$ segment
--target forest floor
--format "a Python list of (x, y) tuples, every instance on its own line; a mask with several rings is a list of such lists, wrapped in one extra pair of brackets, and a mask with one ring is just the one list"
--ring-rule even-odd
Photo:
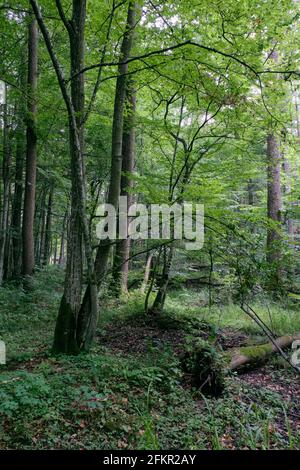
[[(197, 334), (218, 344), (225, 350), (236, 346), (260, 343), (265, 340), (256, 326), (234, 305), (210, 308), (202, 306), (201, 295), (195, 290), (180, 289), (170, 293), (165, 314), (159, 321), (147, 320), (143, 312), (143, 300), (139, 292), (132, 292), (127, 303), (106, 299), (101, 313), (96, 343), (90, 354), (81, 354), (77, 357), (49, 355), (56, 315), (62, 289), (63, 271), (54, 267), (37, 273), (33, 292), (27, 294), (12, 284), (0, 290), (0, 338), (5, 341), (7, 349), (7, 364), (0, 366), (0, 449), (270, 449), (300, 449), (300, 411), (299, 377), (277, 356), (266, 365), (239, 375), (233, 374), (226, 376), (226, 388), (221, 398), (205, 397), (191, 387), (189, 377), (182, 371), (181, 358), (187, 337)], [(299, 311), (275, 304), (269, 309), (262, 303), (256, 306), (278, 334), (300, 331)]]

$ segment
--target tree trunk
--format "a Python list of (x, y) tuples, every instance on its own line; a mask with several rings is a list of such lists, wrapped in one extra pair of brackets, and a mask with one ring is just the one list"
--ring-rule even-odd
[[(73, 0), (72, 7), (72, 20), (67, 20), (61, 4), (57, 0), (56, 5), (61, 19), (69, 34), (71, 71), (71, 97), (68, 90), (62, 67), (57, 58), (54, 50), (51, 38), (36, 0), (29, 0), (43, 35), (48, 52), (55, 70), (62, 95), (68, 112), (69, 124), (69, 146), (71, 166), (71, 211), (69, 223), (67, 262), (64, 293), (61, 302), (54, 335), (53, 351), (61, 353), (77, 353), (81, 349), (88, 349), (91, 343), (97, 319), (97, 289), (94, 270), (93, 256), (88, 222), (86, 212), (86, 189), (84, 155), (84, 75), (82, 71), (84, 67), (85, 38), (86, 0)], [(83, 329), (79, 329), (82, 336), (78, 337), (78, 314), (81, 301), (83, 257), (83, 240), (87, 266), (87, 272), (91, 310)]]
[(170, 278), (170, 274), (174, 252), (174, 248), (172, 244), (170, 245), (172, 246), (163, 248), (164, 252), (164, 260), (162, 276), (159, 284), (159, 288), (157, 293), (152, 307), (148, 313), (155, 315), (160, 314), (163, 310), (165, 302), (167, 291), (168, 286)]
[(295, 341), (300, 339), (300, 333), (297, 333), (293, 335), (287, 335), (280, 337), (275, 340), (276, 345), (270, 342), (266, 344), (254, 346), (244, 347), (227, 351), (226, 355), (230, 357), (230, 369), (235, 370), (241, 368), (246, 365), (260, 364), (270, 357), (274, 353), (278, 352), (278, 348), (283, 349), (287, 348)]
[(15, 279), (19, 279), (21, 274), (22, 254), (22, 214), (23, 192), (23, 175), (24, 159), (25, 147), (24, 130), (22, 124), (22, 116), (20, 116), (18, 126), (16, 133), (17, 144), (16, 149), (16, 164), (15, 171), (14, 192), (12, 210), (12, 219), (11, 223), (12, 239), (12, 248), (13, 266), (12, 277)]
[(66, 211), (64, 216), (61, 234), (61, 238), (60, 251), (58, 263), (59, 265), (63, 265), (65, 260), (65, 234), (67, 226), (68, 218), (68, 212)]
[[(285, 182), (284, 192), (287, 197), (291, 194), (291, 180), (290, 163), (288, 158), (284, 156), (283, 163), (283, 169), (285, 174), (286, 184)], [(294, 227), (293, 219), (289, 216), (288, 215), (286, 222), (287, 232), (291, 240), (293, 239)], [(290, 201), (288, 201), (288, 208), (290, 205)]]
[(9, 211), (10, 187), (10, 178), (11, 156), (10, 134), (11, 132), (9, 120), (8, 115), (8, 108), (7, 104), (3, 104), (3, 111), (3, 156), (2, 173), (3, 187), (2, 208), (1, 215), (0, 238), (0, 285), (2, 284), (4, 273), (4, 263), (6, 254), (5, 250), (7, 246), (8, 228)]
[(268, 175), (268, 196), (267, 205), (268, 217), (272, 225), (268, 227), (267, 236), (267, 261), (270, 263), (272, 272), (272, 286), (278, 286), (280, 279), (281, 242), (280, 226), (281, 220), (281, 180), (280, 176), (281, 166), (281, 157), (279, 147), (278, 138), (273, 134), (269, 134), (267, 138)]
[(141, 293), (143, 293), (144, 294), (149, 280), (151, 268), (151, 266), (153, 258), (153, 254), (151, 252), (147, 257), (145, 269), (143, 282), (141, 288)]
[(31, 19), (28, 28), (28, 92), (26, 141), (27, 139), (26, 160), (25, 193), (24, 204), (22, 238), (23, 245), (22, 256), (22, 272), (24, 276), (31, 276), (34, 271), (35, 262), (34, 255), (34, 221), (35, 201), (36, 179), (37, 147), (36, 120), (37, 107), (36, 102), (38, 64), (38, 33), (36, 19)]
[(75, 77), (71, 80), (71, 100), (75, 114), (75, 123), (69, 118), (69, 141), (71, 165), (71, 179), (72, 183), (71, 196), (71, 211), (69, 223), (68, 242), (65, 285), (64, 293), (61, 302), (55, 330), (53, 351), (63, 353), (78, 353), (79, 347), (76, 336), (78, 314), (81, 302), (83, 258), (82, 233), (82, 223), (80, 210), (81, 204), (86, 202), (80, 200), (80, 194), (83, 188), (79, 188), (78, 171), (81, 171), (81, 177), (84, 178), (83, 160), (84, 129), (82, 122), (84, 111), (84, 75), (77, 73), (84, 68), (85, 42), (84, 36), (86, 13), (86, 0), (80, 2), (73, 0), (73, 9), (69, 32), (70, 46), (71, 76)]
[(54, 186), (52, 183), (50, 189), (49, 194), (47, 212), (46, 219), (45, 234), (44, 251), (42, 261), (42, 263), (45, 267), (49, 262), (50, 255), (51, 249), (51, 232), (52, 214), (53, 194), (54, 190)]
[[(122, 152), (123, 156), (122, 163), (121, 185), (120, 194), (127, 198), (127, 207), (129, 208), (132, 203), (132, 193), (133, 183), (131, 175), (133, 174), (135, 161), (135, 123), (136, 101), (136, 97), (133, 81), (128, 81), (126, 92), (126, 99), (128, 106), (127, 110), (125, 111), (123, 137), (122, 144)], [(116, 251), (114, 260), (113, 283), (117, 294), (121, 292), (126, 294), (128, 291), (128, 276), (129, 260), (131, 241), (128, 235), (128, 219), (127, 221), (127, 238), (119, 240), (116, 245)]]
[(46, 204), (47, 188), (43, 188), (40, 193), (40, 198), (36, 201), (35, 220), (34, 226), (35, 228), (35, 259), (36, 265), (40, 266), (44, 251), (45, 231), (45, 208)]
[[(118, 69), (118, 76), (116, 85), (112, 131), (112, 144), (111, 175), (107, 200), (107, 203), (113, 205), (117, 211), (118, 206), (120, 191), (122, 160), (123, 119), (126, 94), (126, 74), (128, 71), (128, 65), (126, 62), (130, 55), (133, 41), (133, 33), (135, 25), (135, 18), (136, 6), (135, 2), (130, 1), (128, 8), (126, 28), (121, 47), (121, 58), (123, 62)], [(106, 274), (111, 248), (111, 240), (102, 240), (97, 250), (95, 262), (95, 271), (98, 287), (100, 287)], [(79, 320), (79, 342), (90, 314), (91, 308), (90, 286), (87, 286), (80, 311)]]

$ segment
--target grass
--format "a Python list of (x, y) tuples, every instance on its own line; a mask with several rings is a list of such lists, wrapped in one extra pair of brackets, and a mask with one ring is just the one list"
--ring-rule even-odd
[[(257, 324), (244, 313), (238, 305), (232, 304), (220, 306), (213, 306), (210, 308), (206, 306), (199, 306), (203, 300), (204, 294), (183, 289), (172, 293), (168, 299), (166, 305), (167, 310), (177, 313), (177, 315), (196, 316), (201, 320), (208, 321), (213, 324), (218, 328), (224, 328), (228, 327), (254, 334), (261, 333), (261, 331)], [(278, 335), (293, 333), (300, 331), (300, 303), (279, 304), (264, 298), (261, 302), (255, 301), (251, 306), (263, 321)]]
[[(0, 367), (0, 449), (164, 449), (299, 448), (299, 441), (291, 415), (294, 405), (288, 396), (284, 401), (282, 394), (264, 387), (256, 387), (235, 376), (226, 377), (227, 391), (220, 399), (206, 398), (186, 385), (179, 360), (170, 347), (157, 348), (150, 346), (144, 355), (120, 354), (99, 343), (95, 344), (90, 354), (82, 354), (76, 357), (62, 356), (53, 357), (49, 354), (56, 314), (61, 294), (63, 274), (57, 267), (37, 273), (34, 292), (26, 294), (12, 284), (0, 290), (0, 337), (5, 340), (8, 352), (8, 364)], [(198, 308), (196, 295), (179, 291), (168, 298), (167, 311), (173, 311), (178, 318), (193, 315), (212, 322), (217, 326), (234, 326), (238, 316), (238, 308), (225, 306), (223, 310)], [(110, 322), (132, 322), (142, 314), (143, 301), (139, 293), (133, 293), (126, 304), (107, 300), (101, 314), (100, 330)], [(292, 373), (275, 362), (269, 370), (275, 382), (284, 380), (288, 382), (294, 380)], [(239, 319), (238, 327), (249, 330), (248, 319)], [(290, 328), (290, 323), (278, 319), (278, 328)], [(275, 315), (282, 316), (285, 312), (278, 306)]]

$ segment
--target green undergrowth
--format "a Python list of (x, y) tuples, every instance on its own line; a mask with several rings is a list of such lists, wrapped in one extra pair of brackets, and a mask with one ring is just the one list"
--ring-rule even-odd
[[(18, 286), (9, 285), (0, 290), (0, 315), (1, 338), (6, 342), (8, 354), (8, 364), (0, 366), (0, 449), (162, 449), (299, 448), (299, 442), (290, 417), (294, 406), (290, 399), (260, 385), (249, 384), (234, 375), (225, 377), (225, 391), (218, 399), (205, 397), (188, 383), (179, 359), (168, 345), (159, 349), (150, 345), (144, 355), (122, 354), (110, 349), (109, 340), (105, 347), (98, 341), (90, 353), (77, 356), (50, 356), (49, 352), (57, 310), (61, 294), (63, 274), (57, 267), (36, 274), (35, 289), (29, 294), (23, 293)], [(196, 322), (204, 331), (210, 320), (207, 312), (198, 314), (195, 306), (180, 305), (179, 296), (169, 298), (165, 315), (161, 320), (161, 328), (181, 328), (190, 308), (193, 314), (188, 322), (187, 334), (191, 334)], [(132, 294), (127, 303), (108, 301), (102, 311), (99, 329), (114, 322), (140, 322), (143, 314), (143, 300), (140, 295)], [(270, 370), (276, 380), (293, 381), (292, 373), (275, 362)], [(209, 334), (213, 334), (214, 327), (208, 327)], [(213, 325), (219, 326), (221, 322), (213, 320)]]
[[(259, 326), (241, 310), (240, 306), (235, 304), (217, 305), (210, 307), (201, 305), (204, 295), (193, 290), (183, 289), (171, 293), (166, 302), (166, 309), (180, 316), (196, 317), (200, 320), (207, 321), (219, 328), (224, 328), (229, 327), (254, 334), (261, 333)], [(300, 303), (277, 303), (272, 300), (266, 298), (259, 301), (255, 300), (250, 306), (257, 314), (271, 329), (276, 335), (281, 335), (300, 331)]]

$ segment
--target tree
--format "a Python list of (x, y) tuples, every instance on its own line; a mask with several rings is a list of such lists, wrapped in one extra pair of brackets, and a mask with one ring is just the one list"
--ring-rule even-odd
[[(129, 1), (126, 24), (120, 51), (120, 64), (118, 67), (118, 74), (115, 91), (112, 130), (111, 165), (110, 179), (107, 199), (107, 203), (113, 205), (117, 211), (119, 201), (122, 167), (122, 149), (123, 127), (124, 110), (126, 97), (126, 75), (128, 71), (128, 60), (132, 49), (134, 28), (136, 25), (135, 14), (136, 16), (136, 6), (135, 2)], [(95, 260), (95, 271), (98, 288), (102, 284), (107, 271), (108, 264), (112, 240), (103, 240), (98, 247)], [(89, 319), (92, 311), (92, 307), (90, 291), (90, 286), (88, 286), (85, 292), (82, 303), (78, 320), (79, 337), (79, 342), (82, 342), (83, 332), (89, 323)]]
[(28, 96), (26, 122), (26, 169), (25, 180), (24, 203), (22, 235), (22, 242), (23, 246), (22, 253), (22, 272), (24, 276), (31, 276), (34, 271), (35, 262), (34, 253), (34, 217), (35, 203), (36, 181), (37, 149), (37, 134), (36, 127), (37, 103), (36, 99), (37, 87), (38, 61), (38, 32), (36, 20), (30, 14), (28, 29), (28, 78), (27, 82), (28, 86), (27, 92)]
[[(131, 206), (133, 198), (132, 199), (133, 184), (132, 175), (134, 170), (135, 158), (135, 124), (136, 102), (136, 94), (133, 81), (128, 80), (126, 91), (126, 96), (127, 108), (125, 111), (122, 144), (122, 172), (120, 188), (120, 195), (127, 198), (127, 207)], [(116, 251), (114, 259), (113, 280), (114, 286), (117, 292), (122, 292), (126, 294), (128, 290), (128, 274), (131, 240), (128, 234), (128, 223), (127, 225), (127, 238), (119, 240), (116, 244)]]
[[(3, 195), (1, 216), (0, 239), (0, 285), (2, 284), (4, 273), (5, 250), (8, 237), (9, 217), (9, 206), (10, 186), (10, 182), (11, 152), (11, 126), (10, 119), (8, 115), (8, 106), (6, 102), (3, 106), (3, 163), (2, 167), (3, 189)], [(6, 88), (6, 99), (7, 97), (7, 86)]]
[[(84, 108), (84, 76), (81, 72), (84, 65), (85, 43), (84, 37), (86, 14), (86, 2), (73, 0), (72, 19), (68, 21), (59, 0), (56, 3), (60, 17), (68, 32), (70, 48), (71, 94), (69, 95), (62, 69), (54, 51), (50, 36), (38, 5), (36, 1), (30, 0), (35, 15), (40, 28), (57, 77), (63, 98), (68, 112), (69, 144), (72, 188), (71, 195), (71, 211), (69, 225), (68, 247), (66, 273), (64, 293), (61, 302), (55, 330), (53, 349), (56, 352), (77, 353), (82, 345), (78, 341), (77, 329), (79, 308), (81, 301), (83, 258), (83, 240), (86, 259), (91, 300), (91, 314), (96, 320), (97, 304), (97, 288), (94, 280), (92, 252), (89, 229), (86, 212), (86, 193), (85, 172), (83, 155), (84, 147), (84, 128), (83, 124)], [(90, 341), (89, 333), (85, 332), (81, 339), (82, 343)]]

